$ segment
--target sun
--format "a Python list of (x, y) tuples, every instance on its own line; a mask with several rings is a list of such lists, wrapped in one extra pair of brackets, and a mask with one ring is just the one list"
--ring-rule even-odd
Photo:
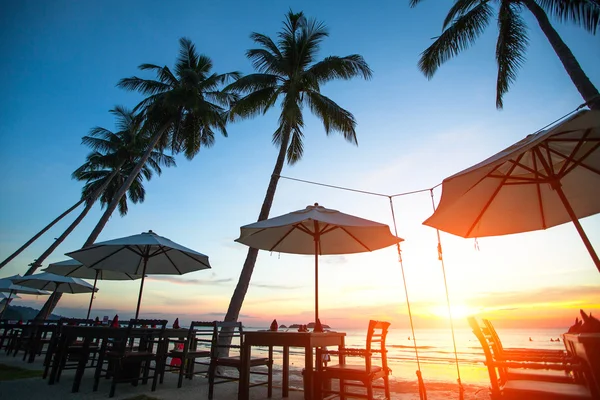
[[(451, 304), (451, 311), (453, 319), (463, 319), (467, 317), (476, 313), (476, 310), (473, 308), (463, 304)], [(432, 314), (440, 318), (449, 318), (448, 309), (446, 305), (431, 307), (430, 311)]]

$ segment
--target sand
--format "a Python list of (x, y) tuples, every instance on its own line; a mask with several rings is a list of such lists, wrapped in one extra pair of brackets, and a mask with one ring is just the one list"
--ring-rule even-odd
[[(74, 371), (70, 370), (64, 371), (60, 382), (51, 386), (41, 377), (0, 382), (0, 399), (33, 399), (38, 400), (43, 399), (54, 400), (65, 399), (82, 400), (109, 399), (110, 380), (102, 380), (98, 392), (92, 392), (93, 380), (93, 370), (87, 368), (78, 393), (71, 393)], [(134, 387), (128, 384), (118, 384), (114, 399), (126, 399), (141, 395), (146, 395), (160, 399), (195, 400), (208, 398), (208, 380), (198, 375), (192, 380), (184, 380), (182, 388), (177, 389), (177, 373), (167, 373), (163, 384), (158, 386), (156, 392), (151, 392), (151, 384)], [(419, 400), (418, 388), (416, 382), (402, 379), (394, 376), (392, 380), (392, 400)], [(441, 400), (458, 399), (458, 386), (452, 383), (444, 382), (426, 382), (428, 400)], [(0, 364), (12, 365), (20, 367), (41, 370), (43, 357), (38, 357), (34, 363), (28, 364), (19, 357), (6, 356), (3, 350), (0, 354)], [(215, 385), (214, 400), (237, 399), (237, 382)], [(464, 400), (489, 399), (487, 388), (482, 386), (472, 385), (462, 385), (465, 390)], [(291, 390), (288, 399), (293, 400), (303, 400), (303, 393), (298, 387), (301, 379), (297, 376), (291, 378), (292, 384), (296, 388)], [(250, 396), (252, 400), (267, 399), (267, 387), (255, 387), (250, 390)], [(280, 375), (276, 373), (274, 377), (274, 391), (272, 399), (281, 399)]]

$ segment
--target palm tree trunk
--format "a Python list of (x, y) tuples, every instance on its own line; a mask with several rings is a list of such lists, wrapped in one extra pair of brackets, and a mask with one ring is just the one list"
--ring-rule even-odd
[(86, 247), (94, 243), (106, 224), (122, 198), (130, 187), (134, 180), (135, 180), (165, 131), (168, 126), (164, 126), (156, 132), (150, 144), (142, 157), (114, 197), (97, 224), (86, 241), (83, 247)]
[(545, 11), (533, 0), (524, 0), (523, 2), (536, 19), (540, 27), (546, 36), (552, 47), (558, 56), (568, 74), (586, 103), (590, 109), (600, 109), (600, 94), (596, 88), (584, 72), (574, 55), (556, 31), (551, 24)]
[[(43, 261), (49, 256), (80, 223), (91, 209), (96, 201), (108, 186), (111, 180), (115, 177), (122, 167), (124, 163), (124, 160), (109, 176), (103, 185), (102, 185), (92, 194), (83, 211), (71, 224), (38, 259), (35, 260), (25, 275), (32, 275), (38, 268), (42, 266)], [(35, 319), (40, 319), (45, 318), (46, 315), (50, 315), (58, 303), (62, 296), (62, 293), (54, 292), (48, 299), (42, 308), (36, 316)]]
[[(224, 321), (237, 321), (245, 296), (247, 292), (259, 250), (250, 247), (241, 272), (240, 277), (233, 294)], [(257, 222), (268, 218), (275, 194), (280, 175), (283, 168), (290, 135), (288, 130), (283, 138), (276, 163), (272, 174), (270, 180)]]
[(43, 234), (63, 218), (83, 203), (87, 199), (82, 199), (76, 203), (70, 208), (60, 215), (54, 220), (34, 236), (22, 246), (12, 254), (0, 263), (0, 269), (10, 262), (13, 259), (17, 256)]

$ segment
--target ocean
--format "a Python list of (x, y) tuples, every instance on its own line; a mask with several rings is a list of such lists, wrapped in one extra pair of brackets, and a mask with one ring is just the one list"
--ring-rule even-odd
[[(457, 382), (459, 374), (463, 384), (489, 386), (489, 376), (483, 363), (484, 357), (480, 344), (470, 329), (456, 329), (455, 334), (459, 369), (457, 370), (450, 329), (436, 329), (414, 330), (419, 358), (419, 365), (417, 365), (415, 350), (410, 329), (391, 329), (387, 337), (388, 363), (392, 371), (392, 380), (416, 380), (416, 370), (420, 367), (424, 381), (447, 382)], [(566, 329), (496, 329), (505, 348), (517, 347), (527, 348), (564, 349), (561, 336)], [(290, 348), (291, 384), (301, 386), (301, 370), (304, 364), (304, 349)], [(367, 333), (364, 329), (339, 330), (347, 333), (345, 341), (347, 347), (364, 347)], [(281, 349), (274, 348), (275, 372), (281, 369)], [(253, 349), (253, 356), (265, 355), (266, 349)], [(267, 328), (246, 328), (246, 330), (258, 330)], [(561, 342), (549, 340), (561, 338)]]

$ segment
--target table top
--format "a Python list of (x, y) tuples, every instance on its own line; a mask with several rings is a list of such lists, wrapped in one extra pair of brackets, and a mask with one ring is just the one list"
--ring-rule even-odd
[(319, 347), (331, 345), (338, 345), (343, 344), (344, 337), (346, 336), (346, 332), (308, 332), (286, 331), (244, 331), (244, 342), (248, 345), (264, 345), (302, 347)]
[(563, 335), (563, 340), (578, 343), (600, 344), (600, 333), (567, 333)]

